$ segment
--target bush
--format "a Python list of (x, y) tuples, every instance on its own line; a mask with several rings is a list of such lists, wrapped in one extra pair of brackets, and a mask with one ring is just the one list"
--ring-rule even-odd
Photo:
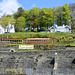
[(18, 72), (16, 70), (12, 69), (6, 69), (5, 74), (18, 74)]
[(33, 31), (36, 32), (37, 32), (37, 29), (35, 27)]
[(41, 27), (42, 32), (43, 31), (46, 31), (45, 27)]
[(49, 36), (50, 35), (46, 34), (45, 33), (44, 38), (48, 38)]
[(60, 40), (60, 43), (68, 44), (69, 43), (73, 43), (75, 40), (70, 38), (67, 39), (63, 40), (65, 39)]
[(46, 31), (49, 31), (49, 29), (46, 29)]
[(24, 30), (23, 28), (22, 32), (26, 32), (25, 28)]
[(31, 30), (28, 30), (28, 32), (31, 32)]

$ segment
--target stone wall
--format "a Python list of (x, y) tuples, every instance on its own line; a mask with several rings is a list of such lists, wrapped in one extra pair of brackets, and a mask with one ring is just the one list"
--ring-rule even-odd
[(25, 68), (32, 68), (34, 70), (40, 69), (41, 72), (42, 69), (46, 69), (44, 70), (48, 69), (49, 70), (49, 74), (51, 74), (53, 71), (55, 60), (54, 62), (55, 58), (55, 53), (57, 53), (57, 60), (58, 58), (57, 62), (58, 60), (57, 73), (60, 74), (64, 74), (64, 75), (68, 74), (72, 75), (70, 74), (74, 74), (75, 68), (75, 51), (73, 50), (69, 50), (59, 51), (53, 50), (55, 51), (43, 51), (39, 52), (41, 51), (29, 52), (0, 52), (0, 68), (2, 65), (4, 69), (8, 68), (13, 69), (11, 68), (15, 69), (13, 68), (17, 69), (18, 67), (22, 67), (24, 71)]
[(0, 46), (4, 47), (5, 46), (9, 46), (7, 45), (11, 42), (9, 41), (0, 41)]

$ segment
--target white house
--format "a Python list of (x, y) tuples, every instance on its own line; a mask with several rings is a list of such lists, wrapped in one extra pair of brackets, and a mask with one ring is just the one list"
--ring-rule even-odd
[(65, 25), (61, 26), (56, 25), (55, 27), (53, 26), (49, 28), (49, 31), (52, 32), (71, 32), (71, 26), (66, 25), (65, 27)]
[(14, 25), (11, 25), (9, 22), (8, 26), (4, 27), (0, 25), (0, 34), (7, 33), (8, 30), (8, 33), (15, 33)]

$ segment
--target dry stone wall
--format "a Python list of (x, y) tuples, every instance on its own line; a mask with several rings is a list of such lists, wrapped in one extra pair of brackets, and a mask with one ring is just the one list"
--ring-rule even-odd
[(19, 67), (24, 68), (22, 69), (29, 68), (33, 68), (33, 70), (42, 69), (48, 69), (50, 74), (51, 72), (52, 74), (53, 70), (55, 61), (55, 53), (57, 53), (57, 60), (58, 58), (57, 62), (58, 66), (57, 64), (57, 73), (60, 74), (64, 74), (65, 75), (69, 73), (70, 74), (74, 74), (75, 70), (75, 51), (73, 50), (69, 50), (59, 51), (53, 50), (55, 51), (43, 51), (39, 52), (41, 51), (27, 52), (0, 52), (0, 68), (2, 65), (4, 69), (10, 68), (8, 69), (15, 69), (13, 68), (17, 69)]

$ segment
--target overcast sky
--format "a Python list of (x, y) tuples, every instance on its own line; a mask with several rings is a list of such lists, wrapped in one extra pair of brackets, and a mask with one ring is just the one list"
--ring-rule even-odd
[(23, 7), (24, 10), (29, 10), (33, 7), (44, 8), (53, 8), (55, 5), (55, 7), (64, 5), (65, 3), (70, 4), (71, 3), (75, 3), (75, 0), (0, 0), (0, 15), (1, 17), (4, 13), (8, 14), (12, 14), (16, 12), (18, 11), (16, 10), (20, 7)]

